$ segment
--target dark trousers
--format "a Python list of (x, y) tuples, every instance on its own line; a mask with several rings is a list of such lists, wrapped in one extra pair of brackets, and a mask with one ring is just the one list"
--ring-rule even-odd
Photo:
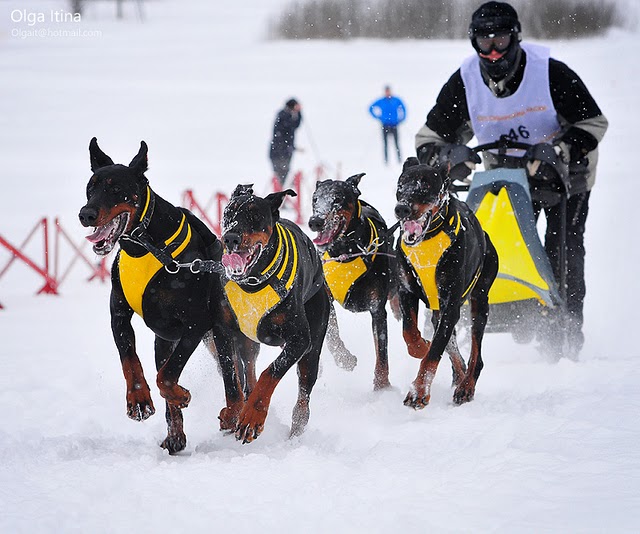
[(382, 130), (383, 139), (384, 147), (384, 159), (386, 164), (388, 161), (388, 136), (392, 136), (393, 140), (394, 140), (397, 154), (398, 162), (401, 162), (401, 155), (398, 140), (397, 126), (383, 125)]
[[(567, 297), (568, 325), (569, 335), (575, 338), (580, 345), (582, 340), (583, 306), (586, 290), (584, 275), (585, 256), (584, 239), (590, 192), (586, 192), (569, 197), (567, 202), (566, 227), (567, 231), (566, 242), (567, 266)], [(545, 238), (545, 249), (551, 263), (556, 280), (558, 280), (561, 267), (560, 262), (560, 205), (544, 209), (547, 223)], [(537, 218), (542, 208), (534, 202), (534, 210)]]
[(283, 158), (271, 159), (274, 172), (275, 176), (279, 179), (281, 185), (284, 185), (287, 176), (290, 170), (291, 157), (287, 157)]

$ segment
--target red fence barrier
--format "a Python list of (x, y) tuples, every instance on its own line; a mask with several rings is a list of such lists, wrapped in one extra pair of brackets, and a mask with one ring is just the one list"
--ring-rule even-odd
[[(12, 265), (17, 262), (27, 266), (42, 278), (44, 284), (36, 294), (58, 294), (58, 290), (76, 264), (80, 262), (88, 267), (90, 274), (88, 281), (97, 280), (104, 282), (110, 278), (109, 257), (98, 259), (84, 252), (89, 243), (84, 240), (79, 244), (72, 240), (68, 232), (64, 230), (58, 217), (54, 218), (51, 226), (48, 217), (42, 217), (20, 245), (15, 245), (0, 234), (0, 247), (9, 251), (11, 257), (0, 270), (0, 279), (4, 276)], [(182, 205), (196, 214), (219, 236), (221, 235), (221, 224), (224, 208), (228, 200), (227, 194), (215, 192), (203, 207), (197, 202), (193, 190), (184, 190), (182, 197)], [(296, 191), (297, 197), (287, 197), (287, 205), (295, 210), (295, 223), (302, 224), (305, 219), (303, 212), (303, 173), (299, 171), (293, 175), (291, 187)], [(32, 257), (25, 252), (26, 247), (39, 232), (42, 236), (42, 260), (40, 264)], [(326, 174), (323, 166), (318, 166), (315, 170), (315, 181), (322, 179)], [(275, 176), (272, 181), (273, 191), (279, 191), (283, 189)], [(50, 245), (50, 231), (53, 231), (53, 249)], [(215, 214), (209, 215), (210, 210), (215, 207)], [(0, 309), (4, 308), (0, 302)]]
[[(4, 275), (15, 261), (18, 260), (25, 264), (44, 279), (44, 285), (37, 293), (57, 294), (58, 285), (57, 281), (49, 269), (49, 239), (48, 222), (47, 218), (41, 218), (24, 241), (17, 247), (0, 235), (0, 245), (9, 250), (12, 256), (0, 272), (0, 278)], [(23, 251), (26, 246), (31, 240), (38, 230), (42, 230), (43, 240), (43, 266), (39, 266), (33, 259), (26, 255)]]
[[(6, 274), (10, 267), (17, 262), (26, 266), (43, 278), (44, 284), (37, 294), (58, 294), (59, 289), (76, 263), (80, 260), (90, 269), (89, 281), (97, 279), (103, 282), (110, 278), (110, 272), (107, 266), (109, 259), (105, 257), (97, 261), (86, 254), (84, 248), (89, 244), (85, 241), (79, 245), (73, 241), (61, 224), (59, 218), (54, 218), (52, 226), (48, 218), (42, 217), (23, 241), (18, 245), (14, 244), (0, 234), (0, 248), (4, 248), (11, 254), (10, 258), (0, 270), (0, 279)], [(26, 247), (38, 233), (42, 235), (42, 261), (40, 265), (32, 256), (27, 254)], [(51, 247), (50, 232), (53, 232), (53, 247)], [(62, 243), (66, 244), (66, 250), (62, 250)], [(62, 265), (66, 260), (66, 266)], [(4, 308), (0, 303), (0, 309)]]

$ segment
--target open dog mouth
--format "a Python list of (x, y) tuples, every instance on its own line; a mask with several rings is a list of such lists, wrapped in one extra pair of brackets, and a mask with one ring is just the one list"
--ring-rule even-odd
[(322, 229), (318, 231), (318, 235), (313, 240), (314, 244), (320, 247), (325, 246), (332, 242), (343, 230), (345, 223), (345, 218), (340, 216), (341, 217), (334, 217), (330, 220), (326, 221)]
[(429, 213), (417, 220), (409, 220), (403, 221), (401, 226), (402, 230), (402, 239), (406, 244), (411, 246), (417, 244), (422, 240), (428, 229), (431, 220), (430, 213)]
[(239, 252), (225, 253), (222, 256), (221, 261), (225, 269), (227, 277), (231, 279), (241, 279), (245, 278), (259, 257), (262, 251), (262, 245), (259, 243), (253, 247), (244, 251)]
[(98, 255), (107, 255), (113, 248), (126, 229), (129, 219), (129, 213), (125, 211), (112, 219), (105, 225), (94, 227), (94, 232), (85, 238), (93, 244), (93, 251)]

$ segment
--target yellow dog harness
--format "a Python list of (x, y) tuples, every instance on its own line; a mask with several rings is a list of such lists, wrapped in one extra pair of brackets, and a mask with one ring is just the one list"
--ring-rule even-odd
[(296, 242), (293, 233), (278, 222), (275, 226), (278, 236), (278, 246), (273, 259), (270, 263), (260, 274), (260, 278), (264, 280), (266, 285), (260, 284), (260, 288), (254, 290), (252, 286), (245, 284), (241, 285), (230, 279), (224, 286), (227, 299), (238, 321), (241, 331), (254, 341), (259, 341), (257, 333), (261, 320), (279, 304), (288, 295), (292, 288), (297, 274), (299, 256)]
[[(142, 301), (144, 293), (149, 283), (156, 273), (163, 267), (162, 263), (149, 252), (140, 257), (131, 256), (121, 249), (118, 258), (118, 265), (120, 281), (126, 300), (135, 313), (143, 317)], [(191, 227), (182, 213), (182, 219), (175, 233), (164, 242), (166, 247), (172, 249), (171, 255), (174, 259), (181, 254), (191, 241), (192, 234)], [(147, 212), (151, 195), (149, 188), (147, 188), (147, 200), (140, 220), (142, 220)]]
[[(424, 239), (418, 244), (411, 246), (401, 240), (401, 248), (410, 265), (414, 271), (417, 279), (428, 301), (428, 307), (433, 310), (440, 310), (439, 295), (436, 279), (436, 269), (439, 262), (445, 252), (451, 245), (461, 228), (461, 221), (460, 214), (456, 212), (453, 216), (444, 215), (444, 221), (439, 226), (428, 231)], [(463, 295), (464, 298), (471, 290), (475, 284), (480, 274), (479, 268)]]
[(362, 256), (358, 256), (348, 261), (330, 261), (336, 258), (331, 258), (327, 251), (323, 255), (323, 269), (327, 283), (334, 299), (344, 306), (350, 291), (355, 284), (367, 271), (370, 267), (377, 254), (379, 239), (378, 231), (375, 225), (371, 219), (367, 218), (370, 228), (370, 240), (368, 246), (364, 249), (370, 252), (369, 259), (367, 262)]

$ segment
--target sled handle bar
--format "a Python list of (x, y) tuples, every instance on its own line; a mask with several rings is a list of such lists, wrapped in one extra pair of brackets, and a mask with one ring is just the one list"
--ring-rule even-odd
[(487, 151), (487, 150), (498, 149), (500, 155), (504, 155), (507, 149), (521, 149), (528, 150), (532, 145), (525, 143), (514, 141), (504, 137), (496, 141), (476, 146), (472, 150), (476, 153)]

